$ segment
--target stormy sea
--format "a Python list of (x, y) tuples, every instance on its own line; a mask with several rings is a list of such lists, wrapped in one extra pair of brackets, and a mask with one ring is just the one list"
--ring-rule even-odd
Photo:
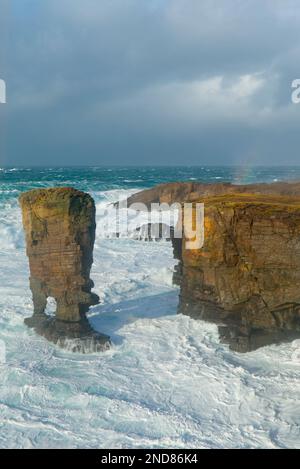
[[(220, 342), (216, 325), (177, 314), (178, 288), (171, 283), (175, 263), (171, 245), (168, 241), (150, 242), (102, 236), (104, 227), (100, 217), (103, 210), (113, 202), (146, 188), (165, 182), (182, 181), (250, 183), (300, 179), (299, 167), (91, 167), (63, 168), (0, 168), (0, 447), (35, 448), (300, 448), (300, 340), (263, 347), (250, 353), (241, 354), (231, 351), (227, 345)], [(102, 303), (90, 309), (89, 319), (94, 328), (110, 336), (113, 344), (110, 350), (102, 354), (76, 354), (58, 348), (27, 328), (22, 321), (33, 313), (28, 279), (29, 275), (18, 197), (25, 190), (53, 186), (71, 186), (89, 192), (95, 200), (97, 209), (97, 227), (92, 278)], [(47, 307), (50, 315), (55, 307), (50, 301)]]

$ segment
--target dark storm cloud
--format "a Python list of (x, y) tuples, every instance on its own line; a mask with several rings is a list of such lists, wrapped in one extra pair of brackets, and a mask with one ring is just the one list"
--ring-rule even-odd
[(6, 152), (2, 151), (1, 162), (8, 164), (183, 164), (226, 163), (249, 164), (298, 163), (300, 105), (291, 104), (291, 81), (300, 76), (299, 56), (300, 52), (300, 5), (298, 1), (224, 0), (45, 0), (10, 0), (8, 9), (6, 0), (0, 0), (8, 34), (7, 40), (1, 43), (7, 58), (0, 72), (0, 78), (6, 78), (9, 91), (9, 102), (0, 111), (6, 122)]

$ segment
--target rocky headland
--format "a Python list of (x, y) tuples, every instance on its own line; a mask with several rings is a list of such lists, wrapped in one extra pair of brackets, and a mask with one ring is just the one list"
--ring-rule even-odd
[[(152, 203), (183, 204), (188, 201), (192, 206), (192, 219), (198, 203), (204, 203), (204, 243), (202, 247), (190, 249), (185, 229), (181, 238), (176, 237), (176, 229), (168, 230), (164, 224), (146, 225), (139, 228), (134, 235), (134, 239), (156, 240), (166, 232), (173, 242), (174, 256), (178, 261), (173, 280), (180, 288), (178, 312), (200, 319), (213, 321), (218, 325), (221, 340), (229, 344), (232, 349), (242, 352), (253, 350), (263, 345), (290, 340), (300, 336), (300, 183), (282, 183), (243, 185), (187, 183), (172, 183), (158, 186), (135, 194), (127, 200), (127, 206), (141, 202), (149, 208)], [(109, 338), (93, 330), (86, 317), (89, 307), (99, 302), (98, 296), (92, 292), (93, 283), (90, 277), (95, 236), (95, 203), (89, 195), (71, 188), (55, 188), (29, 191), (20, 196), (30, 269), (30, 286), (33, 298), (34, 314), (25, 320), (26, 324), (51, 341), (74, 351), (95, 351), (106, 350), (110, 345)], [(48, 297), (56, 299), (57, 309), (54, 317), (48, 316), (45, 312)]]
[(300, 183), (282, 183), (243, 185), (221, 184), (174, 183), (162, 185), (136, 194), (127, 200), (128, 206), (134, 203), (143, 203), (150, 207), (152, 203), (170, 203), (181, 202), (204, 203), (205, 208), (204, 227), (204, 246), (200, 249), (186, 249), (187, 241), (184, 236), (180, 239), (173, 239), (174, 255), (179, 261), (174, 277), (175, 282), (180, 285), (180, 298), (178, 311), (196, 318), (215, 321), (218, 325), (221, 339), (229, 344), (231, 348), (242, 352), (255, 349), (263, 345), (300, 337)]
[(205, 197), (212, 196), (231, 194), (235, 193), (239, 194), (268, 195), (294, 197), (300, 197), (300, 182), (282, 182), (266, 183), (248, 184), (214, 183), (184, 182), (172, 182), (158, 185), (152, 188), (137, 192), (127, 199), (127, 206), (137, 203), (144, 203), (149, 209), (152, 203), (165, 203), (172, 204), (178, 202), (196, 202)]
[[(95, 205), (93, 199), (87, 194), (72, 188), (51, 188), (34, 190), (24, 193), (20, 197), (30, 271), (30, 286), (32, 293), (34, 312), (33, 316), (25, 320), (26, 324), (51, 341), (61, 346), (74, 351), (101, 351), (107, 349), (110, 343), (108, 337), (93, 330), (86, 317), (89, 307), (100, 303), (97, 295), (91, 291), (94, 285), (90, 277), (90, 273), (93, 260), (93, 251), (95, 236)], [(45, 312), (48, 297), (55, 298), (57, 307), (55, 317), (48, 316)]]

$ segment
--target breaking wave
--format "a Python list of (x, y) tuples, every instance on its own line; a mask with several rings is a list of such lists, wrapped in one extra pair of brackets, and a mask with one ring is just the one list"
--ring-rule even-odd
[[(194, 448), (295, 448), (300, 447), (300, 384), (299, 341), (278, 346), (269, 346), (248, 354), (240, 355), (230, 351), (226, 345), (220, 344), (216, 326), (176, 314), (179, 290), (171, 284), (174, 262), (169, 242), (148, 243), (127, 239), (103, 239), (99, 222), (94, 255), (92, 277), (95, 283), (95, 292), (101, 297), (101, 304), (90, 309), (90, 320), (94, 328), (111, 336), (113, 348), (102, 354), (74, 354), (56, 347), (23, 326), (23, 320), (33, 312), (28, 282), (29, 275), (17, 198), (18, 192), (1, 193), (0, 232), (0, 340), (6, 349), (6, 363), (1, 362), (0, 407), (1, 417), (0, 446), (24, 448), (129, 448), (133, 447)], [(105, 170), (112, 182), (89, 181), (89, 174), (84, 174), (81, 182), (65, 170), (59, 169), (60, 179), (55, 179), (54, 183), (70, 181), (75, 186), (90, 191), (95, 198), (98, 212), (116, 200), (137, 190), (136, 186), (129, 189), (115, 186), (115, 170)], [(23, 171), (31, 182), (13, 170), (10, 177), (18, 177), (7, 190), (21, 190), (53, 183), (53, 173), (58, 174), (58, 170), (43, 170), (43, 174)], [(127, 169), (126, 180), (139, 179), (133, 170)], [(182, 168), (172, 178), (182, 179)], [(190, 171), (186, 177), (199, 177)]]

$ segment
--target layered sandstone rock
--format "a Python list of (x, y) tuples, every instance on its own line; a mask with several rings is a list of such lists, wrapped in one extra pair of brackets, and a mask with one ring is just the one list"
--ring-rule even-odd
[(254, 329), (262, 331), (300, 331), (300, 199), (296, 197), (232, 194), (223, 196), (201, 198), (205, 205), (205, 242), (201, 249), (192, 250), (186, 249), (186, 240), (183, 239), (181, 254), (181, 274), (180, 312), (205, 319), (224, 320), (236, 322), (245, 328), (238, 336), (246, 336), (242, 346), (237, 342), (234, 348), (243, 349)]
[(179, 312), (218, 323), (221, 339), (230, 344), (232, 349), (240, 351), (252, 350), (260, 346), (300, 336), (300, 183), (287, 183), (259, 184), (243, 186), (224, 184), (175, 183), (162, 185), (136, 194), (128, 200), (128, 206), (132, 203), (145, 203), (148, 207), (152, 202), (169, 203), (182, 202), (205, 203), (205, 219), (204, 246), (200, 249), (187, 249), (187, 239), (173, 239), (174, 255), (179, 261), (174, 277), (175, 282), (180, 285)]
[[(35, 327), (37, 331), (50, 339), (62, 345), (70, 338), (93, 343), (96, 349), (106, 348), (109, 342), (107, 337), (96, 333), (91, 329), (86, 319), (86, 314), (90, 306), (98, 304), (99, 300), (97, 295), (91, 291), (93, 283), (89, 276), (93, 260), (93, 249), (95, 237), (95, 208), (94, 201), (89, 195), (71, 188), (52, 188), (30, 191), (21, 195), (20, 200), (26, 237), (27, 254), (29, 258), (30, 274), (30, 286), (32, 293), (34, 309), (34, 316), (25, 322), (30, 326)], [(48, 297), (53, 297), (57, 303), (56, 319), (50, 319), (44, 314)]]

